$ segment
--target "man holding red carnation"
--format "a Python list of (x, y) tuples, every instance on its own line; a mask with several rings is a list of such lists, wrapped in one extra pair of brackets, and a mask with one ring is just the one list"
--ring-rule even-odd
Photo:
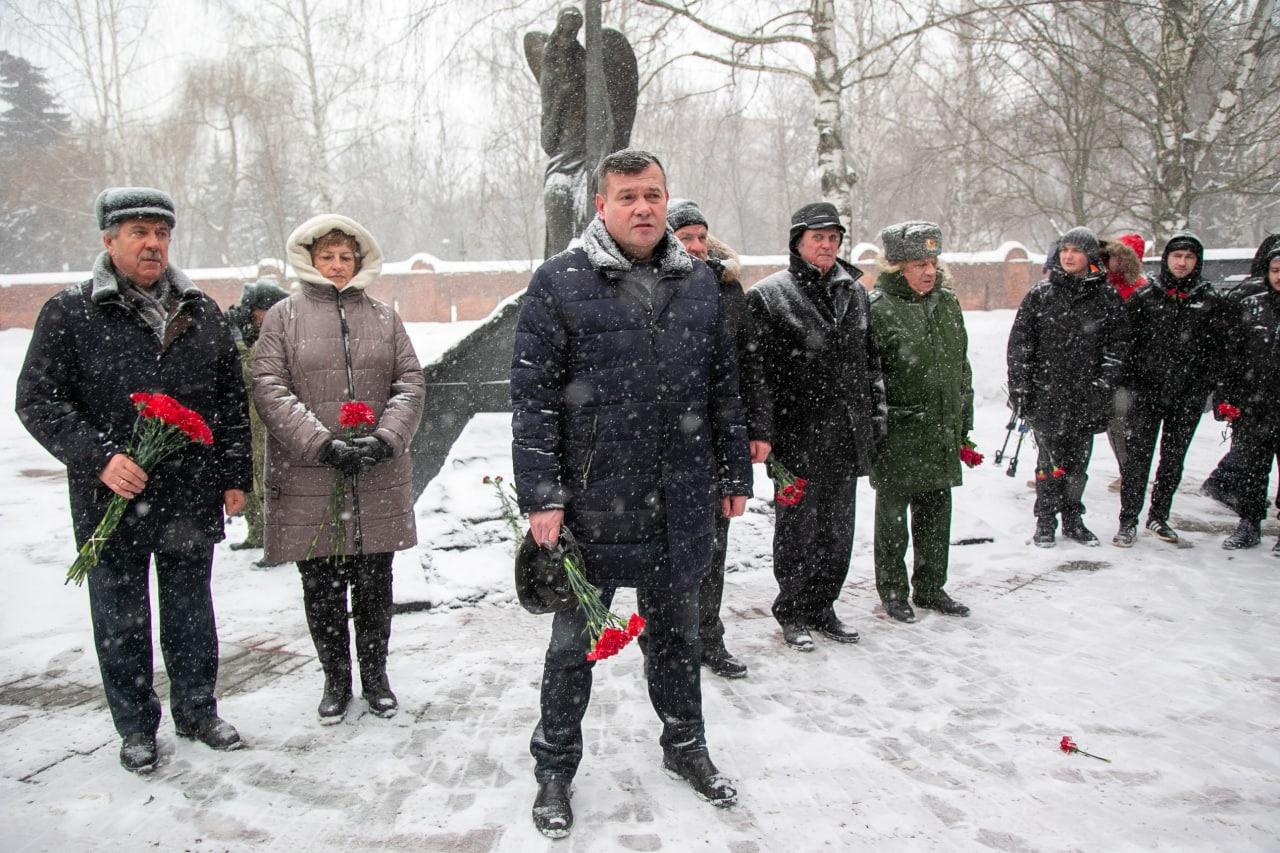
[[(215, 303), (167, 260), (170, 235), (176, 221), (171, 196), (151, 188), (109, 188), (99, 195), (95, 208), (104, 246), (89, 280), (60, 292), (42, 307), (18, 381), (16, 409), (24, 425), (66, 468), (76, 546), (88, 540), (113, 493), (130, 502), (89, 577), (91, 617), (106, 697), (122, 742), (120, 761), (127, 770), (146, 774), (158, 763), (156, 736), (162, 707), (153, 687), (149, 567), (154, 558), (159, 595), (160, 639), (170, 683), (170, 705), (177, 734), (222, 750), (241, 746), (237, 730), (218, 716), (214, 691), (218, 668), (217, 634), (210, 587), (213, 545), (224, 537), (223, 518), (241, 511), (251, 482), (250, 440), (246, 400), (230, 329)], [(146, 473), (128, 454), (138, 413), (131, 395), (156, 393), (169, 396), (140, 398), (156, 417), (182, 417), (169, 398), (200, 415), (209, 432), (193, 416), (176, 424), (193, 439)]]
[[(909, 221), (886, 227), (881, 233), (885, 261), (870, 298), (872, 335), (881, 359), (887, 401), (888, 433), (877, 449), (869, 480), (876, 491), (874, 555), (876, 587), (888, 616), (906, 624), (916, 620), (911, 604), (946, 615), (967, 617), (970, 608), (952, 599), (944, 589), (948, 573), (953, 488), (962, 484), (961, 463), (978, 464), (982, 461), (967, 438), (973, 424), (972, 374), (967, 355), (967, 333), (959, 300), (946, 285), (947, 271), (938, 265), (943, 243), (941, 229), (931, 222)], [(909, 587), (905, 560), (909, 537), (913, 547), (913, 569)]]

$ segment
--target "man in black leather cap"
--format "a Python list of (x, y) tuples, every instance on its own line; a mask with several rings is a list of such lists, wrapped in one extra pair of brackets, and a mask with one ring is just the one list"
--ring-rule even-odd
[(840, 643), (856, 643), (859, 635), (838, 618), (833, 607), (847, 576), (852, 552), (856, 480), (870, 472), (875, 447), (886, 431), (886, 404), (879, 357), (871, 337), (868, 294), (859, 281), (861, 271), (836, 256), (846, 231), (833, 204), (821, 202), (804, 205), (792, 215), (789, 268), (765, 278), (748, 292), (748, 303), (758, 338), (766, 381), (773, 403), (773, 458), (794, 475), (809, 481), (800, 503), (775, 505), (774, 572), (780, 589), (772, 608), (788, 646), (804, 653), (814, 649), (811, 628)]

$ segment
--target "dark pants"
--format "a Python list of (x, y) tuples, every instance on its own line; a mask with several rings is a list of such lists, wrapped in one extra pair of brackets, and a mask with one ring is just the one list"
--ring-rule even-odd
[(1233, 449), (1240, 457), (1241, 483), (1239, 513), (1241, 519), (1260, 523), (1266, 516), (1268, 496), (1268, 483), (1273, 460), (1280, 454), (1280, 426), (1268, 425), (1250, 425), (1246, 422), (1239, 426)]
[[(1087, 482), (1087, 469), (1093, 448), (1093, 433), (1051, 435), (1036, 431), (1035, 436), (1038, 448), (1034, 512), (1037, 518), (1051, 518), (1060, 513), (1064, 519), (1082, 516), (1086, 510), (1081, 499)], [(1056, 467), (1064, 470), (1061, 477), (1052, 476)]]
[[(663, 725), (660, 745), (666, 753), (695, 752), (706, 748), (701, 701), (698, 589), (674, 590), (664, 589), (637, 589), (638, 612), (646, 619), (647, 651), (643, 661), (651, 703)], [(531, 739), (530, 750), (535, 760), (535, 778), (541, 783), (553, 778), (572, 779), (584, 751), (581, 724), (589, 702), (594, 662), (585, 660), (590, 644), (585, 617), (579, 606), (554, 614), (541, 687), (541, 717)], [(613, 599), (614, 589), (601, 589), (601, 597), (607, 607)]]
[(1147, 520), (1168, 521), (1173, 497), (1182, 477), (1186, 453), (1200, 420), (1204, 407), (1204, 395), (1191, 398), (1165, 400), (1155, 395), (1135, 393), (1129, 415), (1126, 438), (1128, 458), (1122, 470), (1121, 524), (1136, 524), (1142, 508), (1158, 433), (1160, 437), (1160, 457)]
[[(95, 643), (106, 696), (117, 731), (123, 737), (136, 733), (156, 733), (161, 716), (161, 704), (153, 688), (153, 657), (149, 590), (150, 552), (127, 543), (123, 537), (109, 542), (97, 567), (89, 574), (89, 594)], [(170, 708), (176, 727), (189, 730), (201, 719), (217, 713), (214, 692), (218, 669), (218, 643), (210, 587), (213, 544), (194, 545), (184, 552), (155, 552), (161, 651), (170, 682)]]
[(882, 601), (907, 600), (910, 592), (905, 559), (908, 542), (908, 511), (910, 520), (910, 540), (913, 546), (914, 560), (911, 584), (917, 598), (928, 599), (942, 591), (947, 581), (952, 503), (950, 488), (909, 494), (895, 494), (877, 490), (875, 512), (874, 557), (877, 590)]
[(776, 505), (774, 545), (774, 574), (780, 588), (771, 611), (780, 624), (800, 624), (817, 619), (830, 608), (838, 597), (849, 570), (852, 551), (856, 489), (856, 477), (834, 482), (808, 482), (802, 502), (793, 506)]
[[(1233, 431), (1230, 449), (1206, 479), (1204, 485), (1207, 493), (1234, 508), (1238, 508), (1244, 480), (1246, 476), (1243, 466), (1243, 455), (1236, 450), (1237, 441)], [(1280, 509), (1280, 487), (1278, 487), (1275, 499), (1275, 506)], [(1280, 461), (1279, 453), (1276, 461)]]
[(1127, 388), (1117, 388), (1113, 396), (1113, 413), (1112, 418), (1108, 425), (1107, 434), (1110, 445), (1117, 462), (1119, 470), (1123, 472), (1127, 457), (1127, 437), (1126, 432), (1128, 416), (1131, 408), (1132, 394)]
[(357, 658), (362, 684), (367, 687), (377, 686), (384, 680), (393, 611), (392, 586), (392, 552), (386, 552), (345, 558), (335, 561), (326, 558), (298, 561), (298, 567), (302, 579), (305, 614), (318, 657), (327, 677), (332, 680), (349, 683), (351, 677), (350, 636), (347, 623), (348, 610), (347, 591), (351, 587), (351, 612), (355, 625)]
[(704, 651), (723, 649), (725, 628), (720, 615), (723, 593), (728, 534), (731, 520), (724, 517), (719, 506), (716, 506), (716, 526), (714, 548), (711, 569), (703, 579), (699, 587), (699, 605), (700, 621), (699, 634)]

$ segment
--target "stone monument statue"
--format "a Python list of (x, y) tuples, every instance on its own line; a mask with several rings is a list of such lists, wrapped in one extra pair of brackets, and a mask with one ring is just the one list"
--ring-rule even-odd
[[(544, 251), (547, 258), (563, 250), (585, 227), (594, 213), (592, 175), (601, 157), (629, 145), (638, 94), (638, 67), (633, 49), (622, 32), (600, 26), (599, 0), (587, 0), (585, 49), (576, 36), (584, 24), (584, 14), (572, 6), (561, 9), (552, 34), (532, 30), (524, 36), (524, 54), (541, 91), (541, 145), (549, 158), (544, 185), (546, 232)], [(593, 98), (591, 93), (603, 93), (604, 97)]]

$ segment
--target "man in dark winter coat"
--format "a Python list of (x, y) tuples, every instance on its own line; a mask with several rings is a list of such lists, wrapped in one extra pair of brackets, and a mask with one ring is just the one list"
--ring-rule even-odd
[[(1142, 259), (1145, 253), (1146, 244), (1141, 235), (1134, 233), (1125, 233), (1113, 240), (1102, 240), (1100, 254), (1107, 272), (1108, 281), (1123, 301), (1127, 302), (1142, 287), (1148, 283), (1142, 272)], [(1116, 388), (1113, 397), (1113, 414), (1107, 429), (1107, 436), (1118, 466), (1122, 471), (1126, 458), (1126, 425), (1131, 402), (1131, 395), (1128, 388), (1121, 386)], [(1111, 486), (1112, 491), (1119, 491), (1121, 482), (1118, 477)]]
[(773, 569), (780, 588), (772, 608), (788, 647), (810, 652), (815, 646), (809, 629), (816, 629), (836, 642), (857, 643), (858, 633), (843, 624), (832, 609), (849, 570), (852, 550), (856, 479), (870, 472), (875, 448), (886, 432), (885, 398), (879, 359), (871, 334), (867, 292), (858, 281), (861, 271), (836, 256), (846, 231), (833, 205), (823, 202), (803, 206), (792, 215), (789, 268), (769, 276), (748, 291), (748, 305), (759, 336), (766, 381), (773, 401), (773, 460), (809, 483), (799, 504), (776, 504)]
[[(770, 453), (771, 409), (754, 326), (747, 313), (746, 297), (740, 281), (738, 256), (726, 245), (709, 235), (707, 219), (693, 201), (673, 198), (668, 207), (667, 222), (688, 253), (707, 264), (716, 274), (720, 287), (721, 306), (734, 347), (738, 367), (739, 387), (746, 414), (751, 463), (763, 463)], [(724, 623), (720, 617), (730, 518), (717, 512), (715, 549), (712, 568), (700, 585), (700, 638), (702, 646), (702, 663), (718, 675), (728, 678), (746, 677), (748, 668), (727, 651), (724, 641)]]
[(1019, 306), (1009, 337), (1007, 351), (1010, 403), (1033, 428), (1038, 449), (1035, 511), (1037, 525), (1033, 540), (1038, 547), (1054, 547), (1057, 516), (1061, 515), (1064, 536), (1094, 547), (1099, 539), (1083, 524), (1083, 497), (1094, 434), (1105, 431), (1113, 411), (1112, 397), (1123, 361), (1126, 336), (1122, 303), (1100, 266), (1099, 241), (1090, 229), (1078, 227), (1061, 236), (1045, 265), (1049, 277), (1032, 287)]
[[(132, 502), (89, 576), (90, 608), (106, 697), (123, 743), (119, 758), (126, 770), (148, 773), (157, 763), (156, 733), (162, 710), (153, 688), (149, 563), (154, 555), (159, 593), (160, 638), (170, 683), (170, 706), (178, 736), (197, 739), (215, 749), (233, 749), (242, 745), (236, 729), (218, 717), (214, 690), (218, 667), (217, 635), (210, 590), (213, 544), (223, 538), (223, 516), (240, 512), (251, 484), (250, 439), (245, 393), (230, 329), (215, 303), (168, 261), (169, 238), (176, 219), (170, 196), (150, 188), (111, 188), (99, 195), (95, 208), (106, 251), (97, 258), (92, 279), (62, 291), (42, 307), (18, 381), (17, 412), (25, 427), (67, 468), (73, 526), (78, 547), (90, 537), (113, 493)], [(202, 415), (213, 432), (211, 447), (191, 442), (147, 473), (128, 454), (136, 411), (129, 397), (133, 392), (163, 392)]]
[[(951, 598), (944, 588), (947, 581), (952, 500), (951, 489), (962, 484), (960, 454), (973, 424), (973, 390), (962, 309), (954, 293), (943, 286), (945, 274), (938, 266), (942, 236), (940, 228), (931, 222), (910, 221), (891, 226), (881, 232), (886, 263), (870, 296), (873, 340), (881, 356), (887, 400), (888, 434), (877, 450), (870, 478), (876, 493), (874, 557), (877, 589), (888, 615), (908, 624), (916, 619), (907, 595), (917, 606), (954, 616), (968, 616), (969, 608)], [(914, 569), (909, 588), (905, 558), (908, 541), (908, 511), (914, 554)]]
[(1122, 386), (1130, 390), (1131, 402), (1126, 424), (1126, 458), (1122, 470), (1122, 494), (1119, 527), (1112, 544), (1131, 548), (1135, 538), (1158, 433), (1160, 437), (1160, 459), (1145, 527), (1165, 542), (1177, 543), (1179, 536), (1169, 524), (1172, 499), (1181, 478), (1186, 453), (1210, 393), (1220, 382), (1229, 333), (1225, 301), (1202, 276), (1204, 246), (1194, 234), (1183, 232), (1172, 236), (1165, 245), (1158, 279), (1139, 290), (1125, 305), (1129, 334), (1139, 344), (1132, 347), (1122, 373)]
[[(529, 513), (531, 537), (541, 545), (553, 546), (565, 524), (581, 547), (587, 574), (607, 605), (617, 587), (635, 587), (648, 638), (645, 666), (651, 701), (662, 722), (663, 767), (689, 781), (699, 795), (720, 806), (734, 803), (737, 792), (709, 759), (701, 707), (698, 586), (710, 568), (714, 543), (713, 495), (725, 517), (741, 515), (751, 488), (747, 438), (733, 350), (713, 272), (690, 257), (666, 226), (666, 177), (656, 156), (635, 148), (607, 155), (597, 171), (596, 217), (582, 234), (582, 245), (549, 259), (535, 272), (523, 300), (516, 330), (511, 377), (514, 473), (520, 508)], [(589, 700), (593, 663), (586, 659), (590, 641), (581, 607), (555, 614), (543, 675), (540, 719), (530, 744), (539, 788), (532, 813), (536, 827), (548, 836), (566, 835), (572, 822), (568, 788), (582, 756), (581, 722)]]
[[(1272, 234), (1263, 239), (1256, 252), (1252, 262), (1249, 277), (1223, 293), (1229, 305), (1228, 311), (1234, 327), (1233, 334), (1243, 335), (1243, 330), (1238, 327), (1242, 317), (1241, 306), (1245, 298), (1268, 291), (1268, 259), (1280, 245), (1280, 234)], [(1239, 454), (1234, 452), (1235, 442), (1233, 435), (1231, 448), (1202, 485), (1202, 492), (1239, 512), (1239, 497), (1242, 473)], [(1276, 506), (1280, 509), (1280, 490), (1276, 497)]]
[[(1240, 409), (1233, 426), (1233, 453), (1238, 455), (1240, 472), (1239, 511), (1240, 521), (1236, 531), (1223, 542), (1224, 549), (1233, 550), (1255, 547), (1261, 540), (1261, 522), (1266, 514), (1267, 486), (1273, 459), (1280, 455), (1280, 244), (1276, 244), (1266, 258), (1265, 275), (1267, 290), (1245, 298), (1242, 303), (1241, 336), (1234, 350), (1236, 370), (1218, 397)], [(1280, 556), (1279, 538), (1272, 551)]]

